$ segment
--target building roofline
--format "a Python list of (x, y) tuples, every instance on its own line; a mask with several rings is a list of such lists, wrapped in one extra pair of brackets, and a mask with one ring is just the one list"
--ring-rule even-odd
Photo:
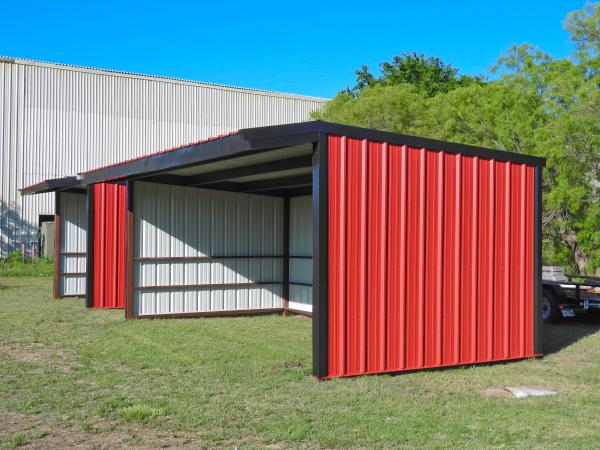
[(241, 87), (223, 84), (197, 81), (189, 80), (181, 78), (156, 75), (151, 75), (110, 69), (92, 68), (92, 67), (34, 60), (5, 56), (0, 55), (0, 62), (43, 67), (80, 72), (91, 73), (108, 76), (115, 76), (127, 78), (132, 78), (156, 81), (177, 84), (233, 91), (237, 92), (264, 95), (275, 97), (295, 99), (323, 103), (331, 99), (321, 97), (298, 94), (280, 92), (262, 89)]

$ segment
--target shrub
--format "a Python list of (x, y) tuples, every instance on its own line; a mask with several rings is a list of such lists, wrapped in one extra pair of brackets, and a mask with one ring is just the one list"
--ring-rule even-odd
[(21, 251), (16, 251), (11, 253), (5, 258), (0, 260), (0, 276), (53, 276), (53, 258), (23, 259)]

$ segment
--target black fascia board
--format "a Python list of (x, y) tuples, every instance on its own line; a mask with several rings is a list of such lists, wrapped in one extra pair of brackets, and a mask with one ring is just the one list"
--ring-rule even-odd
[(121, 179), (133, 178), (143, 175), (151, 175), (204, 163), (217, 161), (238, 155), (248, 150), (247, 145), (239, 133), (223, 137), (201, 142), (173, 150), (138, 158), (80, 174), (84, 184), (88, 184)]
[(196, 165), (242, 156), (249, 153), (293, 146), (299, 144), (316, 142), (320, 134), (341, 135), (349, 137), (431, 150), (497, 160), (543, 167), (546, 159), (533, 156), (431, 139), (320, 121), (311, 121), (298, 123), (243, 129), (236, 133), (228, 136), (198, 143), (170, 151), (163, 152), (80, 174), (82, 183), (86, 185), (91, 183), (153, 175)]
[(19, 189), (21, 195), (30, 195), (71, 189), (76, 188), (83, 188), (83, 185), (78, 177), (74, 176), (62, 177), (64, 178), (49, 179), (36, 184)]
[(262, 142), (274, 141), (278, 138), (284, 138), (286, 134), (316, 134), (321, 133), (344, 136), (359, 139), (365, 139), (378, 142), (386, 142), (396, 145), (404, 145), (415, 148), (423, 148), (435, 151), (441, 151), (469, 156), (475, 156), (486, 159), (490, 159), (534, 166), (545, 166), (545, 158), (483, 147), (457, 143), (428, 138), (390, 132), (321, 121), (313, 121), (286, 125), (278, 125), (241, 130), (240, 132), (257, 147)]

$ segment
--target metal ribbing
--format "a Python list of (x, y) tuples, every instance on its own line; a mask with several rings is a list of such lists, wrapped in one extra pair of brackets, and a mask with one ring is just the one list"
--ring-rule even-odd
[(359, 216), (360, 228), (359, 232), (360, 248), (358, 253), (360, 270), (359, 268), (359, 279), (358, 288), (360, 295), (360, 302), (359, 306), (360, 312), (360, 336), (358, 344), (359, 346), (359, 366), (361, 372), (365, 371), (367, 366), (367, 300), (368, 296), (367, 287), (367, 237), (368, 191), (367, 187), (368, 179), (368, 159), (367, 155), (368, 147), (368, 141), (364, 138), (361, 142), (360, 149), (360, 197)]
[(135, 212), (134, 278), (133, 287), (134, 315), (147, 315), (273, 308), (282, 308), (282, 237), (283, 203), (281, 198), (136, 182), (134, 196)]
[(490, 167), (489, 198), (489, 232), (490, 253), (487, 267), (489, 284), (488, 287), (488, 325), (489, 329), (488, 358), (492, 358), (494, 354), (494, 338), (495, 334), (494, 325), (494, 314), (495, 290), (494, 279), (495, 243), (496, 221), (495, 215), (496, 207), (496, 170), (495, 161), (491, 160), (489, 163)]
[(478, 259), (478, 255), (480, 246), (479, 239), (479, 193), (480, 189), (479, 182), (479, 157), (471, 158), (470, 163), (473, 169), (472, 190), (472, 215), (471, 224), (472, 228), (471, 245), (471, 339), (471, 361), (476, 361), (478, 357), (478, 272), (479, 268)]
[(16, 248), (23, 232), (27, 240), (32, 239), (37, 227), (38, 214), (53, 214), (53, 196), (49, 194), (21, 197), (17, 189), (46, 179), (64, 176), (149, 153), (247, 127), (297, 122), (309, 119), (311, 112), (322, 107), (322, 99), (224, 87), (181, 81), (107, 72), (23, 61), (3, 62), (0, 68), (0, 257)]
[(462, 192), (461, 188), (462, 176), (462, 155), (456, 155), (455, 178), (455, 192), (454, 190), (456, 210), (454, 218), (455, 246), (453, 274), (454, 274), (454, 309), (453, 313), (454, 321), (454, 349), (453, 358), (454, 364), (458, 364), (461, 360), (460, 347), (460, 329), (461, 325), (460, 316), (460, 303), (461, 291), (460, 286), (461, 268), (461, 249), (462, 245), (461, 220), (461, 208)]
[(379, 343), (383, 347), (380, 351), (380, 359), (377, 363), (381, 369), (385, 371), (386, 365), (387, 352), (386, 339), (387, 320), (386, 311), (387, 285), (387, 273), (386, 269), (387, 261), (387, 251), (388, 247), (387, 236), (388, 206), (388, 192), (389, 188), (388, 181), (388, 144), (384, 142), (381, 151), (381, 161), (382, 168), (380, 192), (381, 206), (380, 229), (378, 230), (380, 237), (380, 255), (379, 280), (380, 284), (379, 288), (381, 297), (379, 303)]
[(534, 221), (528, 219), (534, 204), (533, 168), (471, 156), (371, 142), (342, 136), (329, 136), (329, 205), (329, 377), (388, 372), (511, 359), (533, 356), (534, 308), (533, 260)]
[(504, 216), (504, 257), (503, 278), (504, 300), (503, 304), (504, 310), (503, 314), (504, 318), (503, 339), (504, 358), (508, 358), (510, 354), (511, 337), (510, 336), (510, 254), (511, 240), (510, 242), (511, 219), (511, 162), (505, 164), (505, 186), (506, 196)]
[(526, 241), (526, 220), (527, 212), (526, 208), (527, 196), (527, 166), (523, 164), (520, 167), (520, 224), (519, 232), (520, 236), (519, 242), (520, 260), (520, 270), (522, 278), (520, 286), (520, 296), (519, 300), (520, 310), (520, 326), (519, 341), (520, 345), (519, 350), (519, 355), (522, 356), (526, 354), (526, 305), (526, 266), (527, 266), (526, 257), (527, 242)]
[(407, 352), (406, 337), (406, 300), (407, 244), (408, 190), (408, 148), (402, 145), (400, 159), (400, 197), (400, 221), (399, 228), (400, 232), (399, 239), (399, 257), (400, 261), (399, 268), (399, 290), (398, 294), (400, 299), (399, 320), (396, 326), (400, 329), (399, 336), (400, 340), (398, 365), (397, 368), (405, 368), (407, 364), (406, 356)]
[(93, 256), (94, 279), (93, 308), (125, 308), (126, 244), (126, 197), (127, 193), (126, 186), (121, 183), (99, 183), (94, 185), (94, 212), (93, 216), (94, 222), (93, 226), (96, 239), (92, 239), (94, 243)]
[(58, 256), (59, 264), (59, 296), (85, 295), (86, 289), (86, 257), (87, 239), (86, 235), (87, 221), (86, 195), (80, 194), (61, 192), (59, 204), (60, 226), (59, 246), (60, 252)]
[(289, 294), (289, 305), (290, 309), (312, 312), (312, 293), (313, 271), (312, 246), (312, 196), (303, 196), (301, 197), (295, 197), (290, 199), (289, 241), (289, 279), (290, 283)]
[(426, 236), (426, 217), (427, 213), (426, 206), (426, 184), (427, 178), (426, 174), (427, 168), (426, 149), (419, 149), (419, 170), (418, 174), (419, 192), (419, 197), (418, 244), (418, 269), (417, 273), (418, 281), (417, 293), (418, 299), (417, 357), (417, 365), (420, 367), (424, 365), (426, 347), (425, 342), (425, 272), (426, 244), (425, 240)]
[(444, 297), (443, 282), (443, 277), (444, 241), (444, 173), (445, 167), (444, 162), (445, 160), (443, 152), (438, 152), (437, 158), (438, 170), (437, 176), (438, 188), (437, 196), (438, 206), (437, 239), (439, 248), (438, 253), (438, 259), (436, 264), (437, 276), (437, 290), (436, 294), (437, 306), (437, 312), (438, 312), (436, 325), (438, 329), (438, 338), (436, 350), (436, 365), (442, 365), (443, 339), (443, 317), (444, 313), (443, 302)]

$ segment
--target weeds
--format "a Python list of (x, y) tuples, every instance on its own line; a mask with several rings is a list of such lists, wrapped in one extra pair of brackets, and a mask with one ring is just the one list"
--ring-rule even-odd
[(0, 259), (0, 276), (52, 276), (54, 270), (53, 266), (54, 262), (53, 258), (23, 259), (21, 251), (16, 251), (9, 254), (7, 258)]

